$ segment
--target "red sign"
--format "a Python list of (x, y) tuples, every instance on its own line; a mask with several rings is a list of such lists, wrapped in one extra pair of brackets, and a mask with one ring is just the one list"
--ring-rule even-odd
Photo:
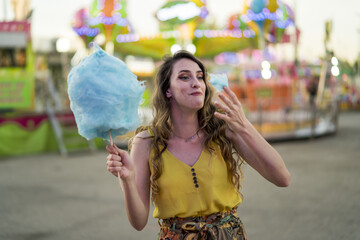
[(26, 32), (27, 38), (30, 39), (30, 22), (24, 21), (12, 21), (8, 22), (0, 22), (0, 32)]

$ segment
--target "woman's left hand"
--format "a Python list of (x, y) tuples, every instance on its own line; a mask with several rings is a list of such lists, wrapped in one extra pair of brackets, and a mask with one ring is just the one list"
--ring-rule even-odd
[(220, 92), (218, 95), (223, 102), (223, 104), (216, 100), (215, 105), (216, 107), (223, 111), (223, 113), (215, 112), (215, 116), (223, 120), (227, 123), (228, 128), (226, 131), (226, 135), (231, 139), (235, 138), (237, 133), (242, 132), (245, 128), (248, 123), (248, 121), (243, 110), (240, 102), (234, 93), (228, 88), (224, 86), (224, 92)]
[(215, 102), (215, 106), (219, 108), (223, 113), (215, 112), (215, 116), (223, 120), (227, 123), (226, 136), (232, 140), (236, 148), (242, 155), (241, 157), (252, 167), (258, 171), (264, 178), (278, 186), (284, 187), (288, 186), (291, 178), (283, 160), (279, 154), (256, 130), (247, 119), (244, 113), (240, 102), (232, 91), (225, 87), (224, 88), (224, 92), (219, 93), (219, 97), (223, 103)]

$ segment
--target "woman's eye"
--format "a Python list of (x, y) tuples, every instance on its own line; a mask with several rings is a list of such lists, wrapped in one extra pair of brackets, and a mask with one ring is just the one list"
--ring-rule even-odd
[(186, 80), (190, 77), (186, 76), (180, 76), (179, 79), (184, 80)]
[(198, 76), (199, 81), (200, 80), (204, 80), (204, 77), (202, 76)]

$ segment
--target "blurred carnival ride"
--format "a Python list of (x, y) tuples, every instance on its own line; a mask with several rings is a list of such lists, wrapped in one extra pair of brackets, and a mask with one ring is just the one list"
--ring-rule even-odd
[[(219, 29), (212, 23), (205, 22), (205, 18), (209, 15), (205, 0), (169, 0), (154, 14), (159, 21), (160, 32), (154, 36), (136, 34), (127, 18), (126, 1), (109, 1), (103, 0), (93, 2), (90, 10), (82, 9), (76, 13), (73, 27), (86, 44), (99, 38), (104, 40), (103, 45), (107, 48), (109, 41), (114, 43), (110, 51), (119, 57), (131, 55), (135, 58), (148, 57), (152, 58), (156, 65), (158, 60), (166, 53), (174, 52), (180, 49), (186, 49), (205, 61), (211, 72), (229, 74), (231, 87), (242, 101), (249, 118), (267, 139), (282, 139), (311, 137), (336, 132), (337, 108), (335, 87), (336, 77), (330, 73), (328, 54), (322, 62), (311, 64), (297, 61), (297, 45), (300, 33), (296, 26), (294, 13), (290, 6), (278, 0), (249, 0), (243, 1), (242, 12), (230, 16), (226, 28)], [(277, 49), (284, 45), (292, 45), (295, 57), (292, 61), (285, 61)], [(109, 32), (104, 26), (121, 28), (121, 30)], [(114, 11), (106, 12), (112, 6)], [(142, 76), (141, 70), (135, 74)]]
[[(94, 0), (89, 8), (79, 9), (74, 15), (71, 26), (83, 42), (83, 47), (78, 49), (74, 54), (64, 53), (59, 45), (59, 62), (61, 66), (49, 70), (49, 65), (55, 58), (51, 55), (45, 56), (40, 54), (35, 58), (31, 47), (30, 22), (24, 15), (21, 21), (0, 23), (0, 49), (2, 62), (4, 54), (12, 51), (11, 56), (25, 52), (25, 62), (20, 60), (10, 66), (3, 65), (0, 74), (1, 93), (0, 100), (0, 156), (17, 155), (59, 150), (65, 156), (70, 149), (76, 149), (82, 146), (93, 150), (103, 145), (103, 141), (86, 142), (81, 138), (77, 138), (76, 126), (66, 93), (66, 77), (70, 67), (79, 63), (81, 59), (89, 54), (89, 43), (94, 41), (108, 52), (122, 59), (139, 78), (147, 81), (147, 87), (144, 93), (144, 103), (139, 112), (144, 123), (151, 121), (150, 101), (152, 90), (152, 81), (156, 67), (160, 62), (163, 55), (186, 49), (204, 61), (211, 73), (227, 73), (230, 86), (242, 102), (247, 115), (264, 137), (270, 140), (302, 138), (308, 138), (336, 132), (338, 112), (338, 92), (339, 85), (336, 59), (327, 47), (324, 59), (312, 64), (297, 60), (297, 47), (301, 31), (296, 27), (294, 11), (288, 5), (279, 0), (247, 0), (240, 2), (243, 6), (240, 13), (229, 16), (227, 26), (219, 27), (213, 22), (205, 20), (210, 15), (205, 0), (169, 0), (154, 13), (159, 22), (159, 34), (145, 35), (136, 33), (128, 18), (127, 0)], [(21, 47), (5, 45), (12, 44), (12, 36), (23, 34)], [(293, 59), (284, 59), (282, 54), (290, 49), (293, 53)], [(40, 96), (44, 100), (43, 107), (36, 111)], [(20, 142), (23, 148), (15, 148)], [(125, 139), (119, 139), (121, 145)], [(2, 27), (10, 25), (19, 27)], [(331, 30), (325, 32), (330, 35)], [(41, 89), (46, 89), (43, 94)]]

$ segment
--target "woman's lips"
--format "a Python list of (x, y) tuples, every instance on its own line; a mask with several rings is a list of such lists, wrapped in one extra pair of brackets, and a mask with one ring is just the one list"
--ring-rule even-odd
[(202, 94), (202, 92), (193, 92), (195, 93), (191, 93), (190, 95), (195, 96), (201, 96)]

